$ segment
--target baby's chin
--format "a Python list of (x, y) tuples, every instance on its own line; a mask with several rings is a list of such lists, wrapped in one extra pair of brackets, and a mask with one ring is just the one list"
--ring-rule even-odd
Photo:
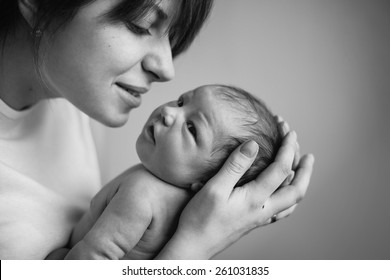
[(136, 151), (141, 163), (144, 167), (146, 169), (152, 174), (159, 179), (171, 185), (181, 188), (186, 189), (190, 189), (193, 182), (192, 180), (184, 180), (175, 176), (176, 172), (175, 168), (171, 168), (174, 170), (167, 169), (166, 167), (156, 166), (158, 159), (154, 159), (153, 157), (147, 156), (142, 152), (141, 153), (142, 149), (139, 149), (138, 141), (140, 137), (140, 135), (137, 140)]
[(145, 169), (146, 169), (152, 174), (159, 179), (171, 185), (184, 189), (190, 189), (192, 184), (191, 182), (183, 181), (180, 180), (171, 174), (162, 171), (154, 166), (155, 165), (148, 164), (148, 162), (143, 162), (141, 159), (141, 162)]
[(144, 165), (146, 169), (150, 172), (155, 176), (161, 180), (171, 185), (184, 189), (189, 189), (191, 185), (191, 183), (189, 182), (183, 182), (171, 175), (169, 175), (163, 172), (159, 172), (158, 170), (153, 170), (153, 168), (148, 168), (148, 167)]

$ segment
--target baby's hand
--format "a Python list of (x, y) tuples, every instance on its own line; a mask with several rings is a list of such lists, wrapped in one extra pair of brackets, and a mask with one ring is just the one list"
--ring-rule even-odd
[(69, 249), (67, 248), (59, 248), (50, 253), (45, 259), (48, 260), (60, 260), (65, 258), (69, 251)]
[(98, 192), (93, 198), (91, 202), (88, 210), (83, 216), (77, 224), (73, 230), (70, 240), (69, 244), (71, 248), (84, 238), (84, 237), (89, 231), (100, 217), (107, 206), (117, 192), (122, 181), (125, 181), (129, 175), (131, 168), (125, 172), (121, 174), (109, 183)]

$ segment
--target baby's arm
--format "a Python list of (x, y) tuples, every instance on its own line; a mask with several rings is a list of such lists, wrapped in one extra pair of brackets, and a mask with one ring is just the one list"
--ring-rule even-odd
[(71, 248), (76, 245), (79, 241), (83, 239), (84, 237), (93, 226), (96, 222), (119, 189), (119, 185), (121, 184), (124, 179), (124, 175), (130, 173), (127, 171), (120, 175), (114, 180), (109, 183), (96, 194), (93, 198), (90, 204), (90, 207), (80, 220), (76, 225), (73, 230), (69, 244)]
[[(150, 201), (148, 198), (148, 188), (140, 184), (133, 184), (132, 180), (139, 180), (144, 173), (141, 169), (136, 169), (137, 173), (131, 172), (125, 176), (121, 176), (122, 182), (115, 181), (117, 182), (107, 186), (96, 196), (91, 204), (91, 209), (83, 218), (77, 226), (72, 237), (72, 241), (77, 242), (65, 258), (69, 259), (114, 259), (121, 258), (137, 244), (152, 221), (152, 209)], [(131, 230), (128, 229), (130, 224)]]

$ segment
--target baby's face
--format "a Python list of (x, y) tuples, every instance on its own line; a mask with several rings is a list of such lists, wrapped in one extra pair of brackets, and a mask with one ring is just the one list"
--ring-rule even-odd
[(212, 153), (215, 139), (229, 135), (233, 135), (237, 133), (237, 121), (232, 115), (231, 111), (226, 103), (218, 100), (213, 92), (215, 88), (214, 86), (204, 86), (182, 94), (178, 100), (169, 102), (155, 109), (149, 118), (137, 140), (136, 148), (141, 161), (146, 168), (159, 178), (174, 185), (182, 187), (189, 187), (192, 183), (196, 183), (199, 174), (207, 167), (206, 162), (212, 159)]

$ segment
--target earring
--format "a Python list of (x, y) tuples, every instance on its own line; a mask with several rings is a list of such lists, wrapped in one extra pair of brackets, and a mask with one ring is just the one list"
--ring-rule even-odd
[(39, 29), (35, 30), (35, 37), (41, 37), (43, 33), (41, 29), (37, 28)]
[(41, 37), (43, 33), (41, 29), (38, 28), (32, 31), (32, 35), (37, 38)]

